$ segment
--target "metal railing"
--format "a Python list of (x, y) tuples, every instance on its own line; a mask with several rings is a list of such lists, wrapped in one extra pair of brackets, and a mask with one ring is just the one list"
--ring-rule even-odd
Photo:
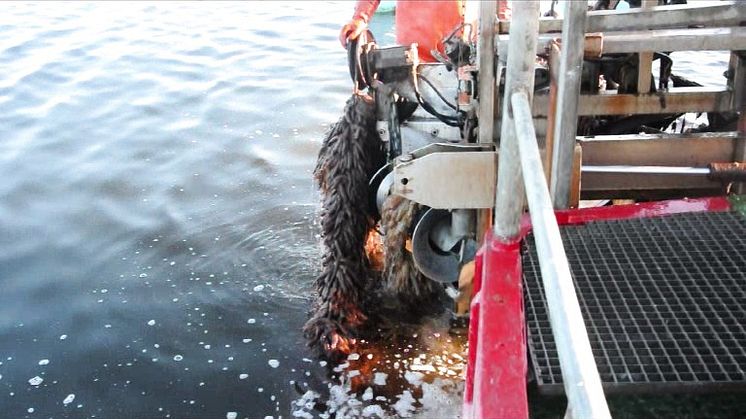
[[(502, 119), (496, 197), (494, 231), (498, 238), (508, 241), (518, 236), (523, 208), (524, 188), (532, 222), (553, 335), (556, 342), (566, 395), (568, 399), (567, 417), (602, 419), (611, 417), (606, 401), (573, 283), (569, 266), (562, 242), (540, 156), (530, 104), (533, 91), (535, 54), (539, 30), (539, 0), (515, 2), (509, 42)], [(577, 95), (580, 75), (567, 90), (567, 96)], [(573, 4), (585, 2), (566, 2), (572, 19)], [(576, 46), (569, 42), (564, 44), (566, 49), (575, 50)], [(576, 110), (562, 120), (577, 117)], [(564, 128), (560, 122), (558, 129), (563, 131), (573, 126)]]

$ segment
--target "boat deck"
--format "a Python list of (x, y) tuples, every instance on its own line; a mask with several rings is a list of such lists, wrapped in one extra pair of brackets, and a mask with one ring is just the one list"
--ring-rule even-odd
[[(607, 393), (704, 392), (732, 389), (746, 389), (746, 238), (746, 216), (736, 211), (700, 212), (619, 220), (604, 220), (560, 227), (577, 294), (602, 382)], [(533, 236), (529, 233), (525, 238), (523, 251), (524, 291), (530, 367), (541, 394), (561, 394), (563, 390), (559, 361), (550, 325)]]

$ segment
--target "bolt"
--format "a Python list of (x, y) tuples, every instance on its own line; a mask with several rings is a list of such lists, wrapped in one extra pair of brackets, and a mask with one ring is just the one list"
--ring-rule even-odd
[(400, 157), (400, 161), (403, 162), (408, 162), (412, 160), (413, 160), (413, 158), (412, 154), (408, 153), (406, 154), (405, 154)]
[(430, 130), (432, 131), (430, 132), (433, 137), (437, 137), (439, 133), (439, 130), (437, 129), (432, 129), (434, 130)]

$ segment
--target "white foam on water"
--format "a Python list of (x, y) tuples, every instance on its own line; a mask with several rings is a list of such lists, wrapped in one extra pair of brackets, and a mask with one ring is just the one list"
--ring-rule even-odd
[(156, 322), (153, 318), (146, 323), (150, 326), (154, 326), (156, 323)]
[(59, 338), (61, 340), (63, 340), (67, 339), (68, 335), (66, 334), (62, 334)]
[(28, 380), (28, 383), (33, 386), (38, 386), (43, 382), (43, 378), (39, 377), (40, 376), (36, 376)]
[(360, 359), (360, 355), (357, 353), (351, 353), (347, 358), (348, 360), (355, 361)]
[(374, 379), (373, 381), (375, 385), (384, 386), (386, 385), (386, 380), (388, 376), (388, 374), (380, 372), (376, 372), (375, 374), (374, 372)]
[(29, 413), (33, 413), (35, 409), (33, 408), (28, 408), (27, 411)]
[(72, 403), (75, 399), (75, 394), (68, 394), (63, 401), (63, 405), (67, 406), (68, 404)]
[(384, 411), (381, 406), (377, 405), (369, 405), (364, 408), (362, 412), (362, 416), (365, 417), (371, 417), (376, 416), (380, 418), (385, 418), (386, 416)]
[(236, 419), (238, 415), (237, 412), (227, 412), (226, 415), (226, 419)]
[(400, 398), (393, 406), (399, 417), (412, 417), (415, 410), (414, 404), (415, 400), (410, 391), (406, 390), (400, 395), (396, 397)]
[(422, 396), (419, 400), (422, 406), (416, 417), (420, 418), (443, 417), (451, 417), (456, 418), (461, 416), (462, 409), (464, 381), (455, 381), (448, 379), (437, 378), (431, 383), (426, 382), (422, 384)]
[(41, 366), (45, 366), (49, 364), (50, 363), (49, 359), (43, 359), (39, 361), (38, 360), (38, 365)]
[(183, 356), (178, 354), (176, 355), (175, 355), (173, 359), (178, 362), (183, 360)]
[(256, 292), (261, 292), (266, 287), (263, 285), (258, 285), (253, 288), (253, 290)]
[(273, 368), (278, 368), (280, 364), (278, 360), (274, 359), (270, 359), (268, 362), (269, 366)]
[(252, 318), (251, 318), (247, 320), (247, 323), (250, 324), (254, 324), (256, 323), (256, 319)]
[(249, 375), (245, 373), (241, 373), (243, 374), (239, 374), (239, 379), (242, 380), (247, 379)]
[(363, 394), (362, 397), (363, 400), (366, 401), (372, 400), (374, 396), (373, 393), (373, 389), (370, 387), (368, 387)]
[(410, 371), (406, 371), (404, 375), (404, 377), (411, 385), (416, 386), (420, 386), (423, 382), (424, 374), (423, 374), (419, 372)]

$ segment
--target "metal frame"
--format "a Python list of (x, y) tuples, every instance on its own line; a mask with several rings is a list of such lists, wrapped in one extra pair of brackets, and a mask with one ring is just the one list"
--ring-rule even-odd
[(568, 208), (570, 201), (570, 180), (572, 176), (572, 166), (577, 128), (577, 114), (581, 83), (583, 56), (584, 31), (587, 7), (585, 3), (569, 1), (566, 5), (565, 14), (566, 18), (563, 23), (562, 44), (559, 73), (563, 77), (559, 77), (556, 101), (553, 117), (554, 122), (553, 131), (553, 148), (546, 150), (552, 154), (551, 176), (550, 176), (551, 194), (555, 208)]
[[(585, 32), (665, 29), (678, 27), (697, 26), (713, 27), (718, 26), (737, 26), (741, 22), (746, 21), (746, 5), (741, 1), (723, 1), (715, 3), (696, 5), (657, 6), (649, 9), (632, 9), (625, 11), (606, 10), (590, 11), (585, 26)], [(560, 32), (564, 24), (564, 19), (548, 18), (541, 18), (540, 23), (540, 33)], [(506, 21), (499, 23), (498, 33), (505, 34), (509, 32), (510, 22)]]

